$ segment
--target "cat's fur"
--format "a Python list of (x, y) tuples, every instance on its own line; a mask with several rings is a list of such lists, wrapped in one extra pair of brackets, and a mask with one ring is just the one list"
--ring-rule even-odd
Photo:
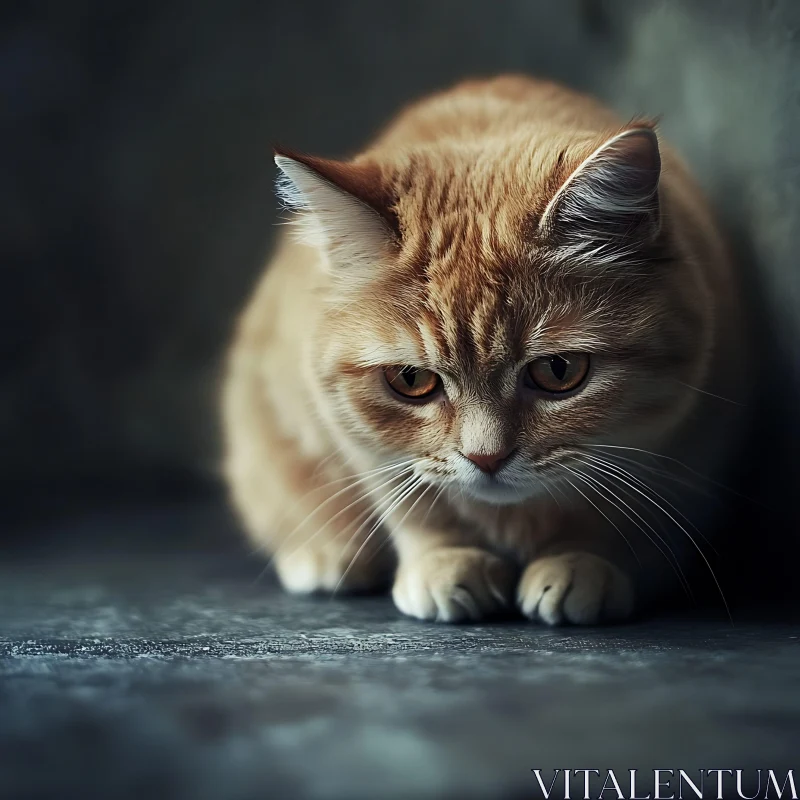
[[(687, 513), (682, 492), (695, 492), (693, 476), (720, 477), (741, 433), (743, 325), (730, 261), (704, 201), (679, 160), (658, 142), (651, 122), (623, 123), (594, 100), (547, 82), (507, 77), (464, 84), (409, 107), (364, 153), (346, 163), (279, 151), (282, 196), (293, 211), (299, 238), (284, 237), (243, 317), (233, 346), (224, 398), (228, 474), (232, 497), (251, 539), (274, 557), (283, 586), (295, 592), (372, 589), (393, 572), (393, 598), (403, 612), (423, 619), (474, 620), (514, 603), (524, 614), (547, 623), (588, 623), (630, 616), (636, 598), (657, 595), (680, 582), (690, 554), (706, 549), (701, 535), (712, 528), (709, 514)], [(583, 389), (560, 400), (529, 391), (519, 377), (536, 357), (574, 351), (591, 353), (591, 371)], [(391, 394), (382, 369), (394, 364), (428, 369), (441, 376), (443, 391), (430, 403), (410, 404)], [(488, 476), (465, 456), (512, 454), (496, 474)]]

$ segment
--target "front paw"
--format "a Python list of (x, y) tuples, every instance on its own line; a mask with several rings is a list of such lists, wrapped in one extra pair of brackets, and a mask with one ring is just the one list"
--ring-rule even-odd
[(447, 547), (430, 551), (410, 563), (401, 563), (396, 577), (392, 595), (397, 608), (405, 614), (420, 619), (447, 622), (477, 621), (508, 606), (513, 595), (515, 571), (511, 565), (490, 553), (477, 548)]
[(585, 625), (626, 619), (632, 614), (634, 606), (634, 595), (631, 581), (620, 569), (604, 559), (587, 553), (568, 553), (537, 560), (528, 565), (519, 584), (517, 598), (520, 609), (529, 618), (553, 625), (568, 623)]
[(292, 550), (277, 553), (274, 560), (279, 579), (284, 588), (291, 593), (304, 594), (324, 592), (358, 593), (386, 587), (391, 569), (385, 555), (374, 548), (360, 552), (351, 547), (343, 549), (334, 542), (304, 544)]

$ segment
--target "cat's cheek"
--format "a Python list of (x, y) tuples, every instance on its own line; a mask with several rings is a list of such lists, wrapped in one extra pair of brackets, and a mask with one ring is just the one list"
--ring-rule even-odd
[(346, 415), (352, 418), (352, 429), (358, 428), (377, 444), (390, 448), (421, 455), (429, 452), (441, 450), (446, 444), (450, 421), (446, 413), (446, 404), (437, 401), (429, 403), (405, 403), (389, 397), (384, 391), (374, 392), (357, 392), (352, 395)]

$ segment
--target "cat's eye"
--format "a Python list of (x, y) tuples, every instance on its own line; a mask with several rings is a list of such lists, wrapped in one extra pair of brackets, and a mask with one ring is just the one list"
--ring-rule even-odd
[(391, 389), (401, 397), (413, 400), (423, 400), (432, 397), (440, 387), (440, 377), (435, 373), (426, 369), (419, 369), (409, 366), (393, 366), (384, 368), (384, 376)]
[(537, 358), (528, 364), (526, 369), (528, 378), (535, 387), (550, 394), (563, 394), (577, 389), (585, 380), (589, 370), (590, 362), (589, 354), (583, 353), (570, 352)]

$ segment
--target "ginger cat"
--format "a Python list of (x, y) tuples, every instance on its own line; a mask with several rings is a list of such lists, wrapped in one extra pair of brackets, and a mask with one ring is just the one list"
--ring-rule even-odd
[(291, 592), (367, 590), (392, 578), (396, 607), (412, 617), (450, 622), (477, 620), (515, 605), (525, 616), (549, 624), (587, 624), (628, 618), (642, 603), (687, 583), (692, 557), (704, 563), (714, 514), (698, 500), (694, 476), (721, 477), (742, 431), (740, 372), (747, 358), (733, 270), (708, 209), (680, 161), (660, 143), (653, 124), (642, 119), (625, 124), (596, 101), (551, 83), (511, 76), (464, 83), (406, 109), (367, 150), (349, 162), (277, 151), (280, 195), (292, 211), (296, 236), (283, 238), (241, 320), (231, 353), (224, 395), (226, 471), (234, 504), (251, 539), (273, 557), (281, 583)]

